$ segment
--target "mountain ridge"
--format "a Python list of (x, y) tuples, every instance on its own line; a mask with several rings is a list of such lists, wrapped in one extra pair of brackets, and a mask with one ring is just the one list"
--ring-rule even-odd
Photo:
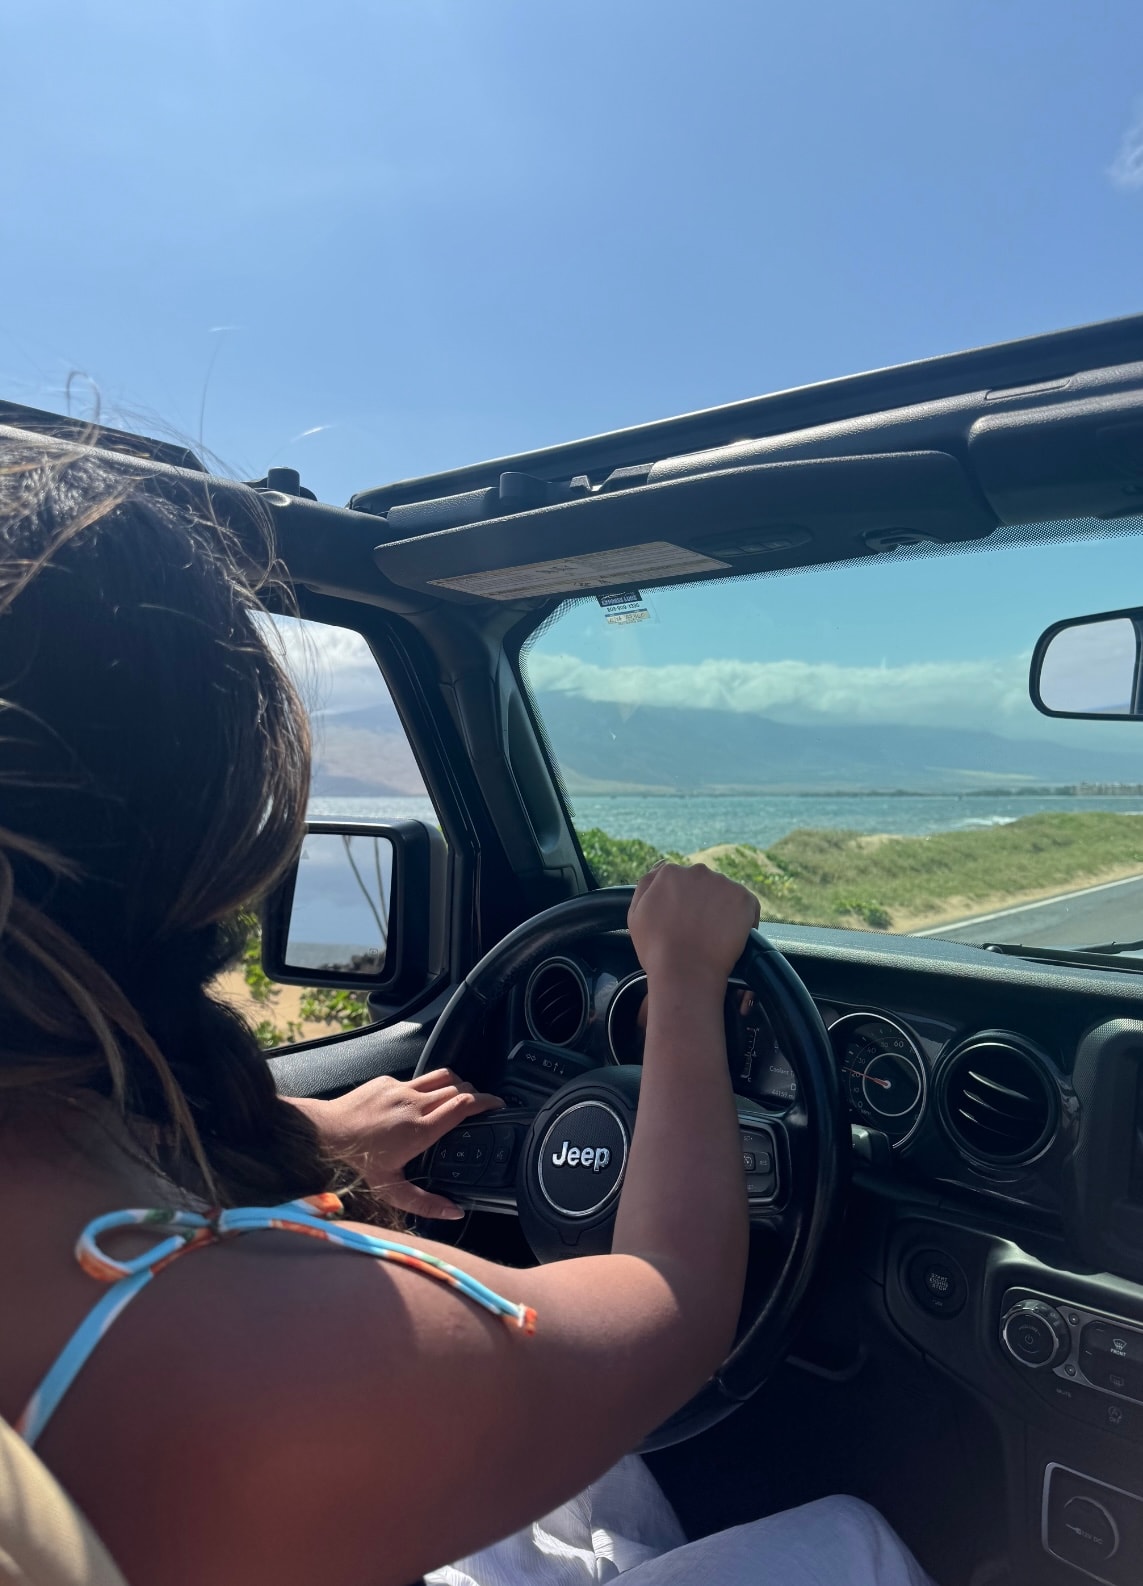
[[(797, 725), (729, 711), (646, 706), (633, 710), (557, 692), (540, 695), (536, 703), (568, 789), (577, 793), (710, 794), (917, 792), (1008, 790), (1022, 786), (1143, 783), (1143, 753), (1075, 748), (1045, 739), (1017, 739), (966, 729), (855, 724)], [(386, 704), (315, 718), (314, 794), (320, 796), (403, 796), (425, 794), (423, 781), (394, 708)]]

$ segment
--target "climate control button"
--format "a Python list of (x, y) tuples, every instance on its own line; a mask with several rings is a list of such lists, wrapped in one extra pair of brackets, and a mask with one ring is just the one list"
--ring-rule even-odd
[(1018, 1301), (1004, 1316), (1001, 1325), (1001, 1341), (1009, 1356), (1025, 1367), (1037, 1369), (1055, 1366), (1069, 1354), (1071, 1345), (1070, 1334), (1064, 1319), (1054, 1307), (1040, 1300), (1027, 1299)]

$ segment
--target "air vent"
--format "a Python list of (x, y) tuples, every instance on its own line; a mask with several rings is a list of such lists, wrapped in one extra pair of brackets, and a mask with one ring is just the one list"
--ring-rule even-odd
[(955, 1145), (972, 1161), (996, 1165), (1015, 1165), (1030, 1161), (1044, 1150), (1054, 1134), (1058, 1116), (1057, 1093), (1044, 1059), (1031, 1049), (1007, 1037), (980, 1035), (951, 1055), (939, 1078), (940, 1114)]
[(586, 980), (577, 965), (566, 959), (551, 959), (538, 966), (527, 983), (525, 995), (525, 1017), (528, 1028), (533, 1038), (558, 1046), (565, 1046), (575, 1041), (582, 1032), (587, 1021), (589, 1000)]

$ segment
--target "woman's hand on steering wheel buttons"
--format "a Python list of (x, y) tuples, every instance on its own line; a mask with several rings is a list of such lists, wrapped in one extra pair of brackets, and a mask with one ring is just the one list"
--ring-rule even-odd
[(355, 1168), (373, 1191), (390, 1206), (423, 1218), (457, 1220), (465, 1213), (446, 1198), (414, 1186), (405, 1178), (405, 1166), (470, 1117), (504, 1106), (501, 1098), (477, 1091), (445, 1067), (404, 1082), (382, 1075), (329, 1102), (304, 1099), (294, 1101), (315, 1125), (327, 1151)]
[(748, 889), (701, 864), (682, 866), (663, 862), (642, 878), (637, 887), (628, 912), (628, 927), (639, 959), (650, 982), (665, 981), (708, 984), (722, 997), (728, 979), (743, 950), (750, 931), (759, 923), (760, 902)]

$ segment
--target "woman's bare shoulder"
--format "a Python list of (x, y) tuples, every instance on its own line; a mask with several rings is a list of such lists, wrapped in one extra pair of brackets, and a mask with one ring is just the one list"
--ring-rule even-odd
[[(532, 1337), (421, 1272), (281, 1233), (260, 1233), (191, 1254), (160, 1274), (126, 1310), (101, 1343), (44, 1437), (43, 1454), (90, 1517), (128, 1577), (174, 1586), (209, 1577), (218, 1586), (359, 1579), (375, 1554), (377, 1586), (397, 1585), (512, 1530), (592, 1479), (662, 1413), (652, 1401), (643, 1413), (604, 1387), (625, 1332), (655, 1329), (655, 1277), (624, 1258), (601, 1258), (517, 1273), (418, 1239), (415, 1243), (541, 1312)], [(630, 1300), (624, 1301), (623, 1271), (631, 1266)]]

